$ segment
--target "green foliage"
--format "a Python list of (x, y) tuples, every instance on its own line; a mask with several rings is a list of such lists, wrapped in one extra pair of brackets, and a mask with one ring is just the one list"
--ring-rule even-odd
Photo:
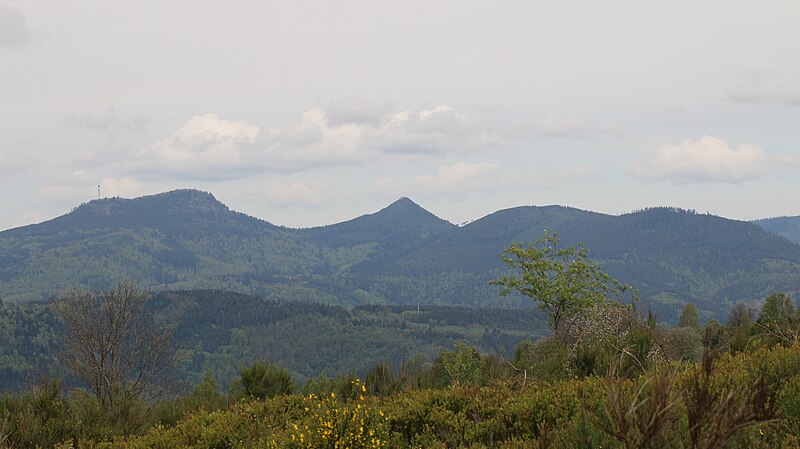
[(686, 303), (682, 309), (678, 321), (678, 327), (689, 327), (697, 329), (700, 327), (699, 320), (699, 313), (696, 307), (693, 303)]
[(443, 387), (451, 385), (478, 384), (482, 384), (483, 361), (477, 350), (463, 343), (458, 342), (453, 352), (445, 350), (441, 353), (434, 364), (434, 375), (438, 386)]
[(219, 400), (222, 396), (218, 385), (211, 371), (207, 370), (204, 374), (202, 380), (194, 388), (191, 396), (205, 402), (209, 402)]
[(343, 447), (358, 449), (373, 449), (388, 447), (390, 438), (388, 420), (383, 411), (377, 408), (376, 401), (365, 399), (367, 389), (357, 378), (353, 383), (354, 389), (361, 392), (358, 398), (348, 401), (337, 400), (335, 394), (319, 397), (313, 394), (303, 398), (304, 414), (297, 423), (292, 424), (289, 430), (287, 441), (281, 441), (280, 435), (274, 435), (267, 447), (284, 447), (318, 449), (335, 449)]
[(668, 331), (665, 341), (665, 350), (666, 354), (669, 359), (693, 362), (698, 362), (702, 356), (703, 346), (702, 337), (700, 333), (697, 329), (690, 327), (678, 327)]
[(240, 377), (237, 384), (240, 389), (242, 394), (249, 397), (262, 398), (271, 398), (280, 395), (286, 395), (294, 393), (296, 388), (291, 375), (288, 371), (278, 366), (262, 360), (263, 361), (257, 361), (248, 367), (240, 367)]
[(76, 430), (77, 423), (69, 418), (69, 405), (61, 393), (61, 386), (60, 382), (49, 380), (17, 395), (4, 395), (0, 400), (0, 441), (5, 440), (5, 447), (24, 448), (44, 447), (71, 437)]
[[(322, 373), (331, 377), (352, 369), (360, 374), (385, 360), (396, 367), (416, 354), (420, 354), (420, 363), (430, 363), (444, 348), (451, 348), (461, 340), (485, 353), (512, 354), (519, 340), (536, 338), (547, 331), (541, 314), (499, 309), (475, 309), (441, 306), (360, 306), (355, 308), (296, 302), (281, 303), (229, 292), (209, 291), (182, 291), (156, 294), (144, 304), (156, 324), (170, 329), (177, 352), (174, 370), (178, 379), (194, 385), (209, 369), (223, 390), (238, 376), (237, 362), (263, 359), (270, 360), (291, 371), (297, 382), (301, 383)], [(16, 389), (38, 372), (59, 375), (60, 365), (53, 363), (53, 353), (58, 349), (59, 335), (63, 327), (47, 303), (25, 303), (0, 306), (0, 365), (0, 391)]]
[[(557, 229), (564, 243), (575, 246), (580, 240), (593, 249), (592, 255), (612, 277), (636, 286), (664, 321), (675, 321), (677, 312), (672, 301), (693, 301), (703, 316), (725, 318), (718, 314), (727, 302), (766, 296), (770, 291), (795, 289), (800, 277), (800, 248), (751, 224), (670, 208), (655, 208), (614, 217), (565, 207), (522, 207), (500, 211), (459, 228), (438, 218), (406, 199), (381, 211), (335, 225), (306, 229), (286, 229), (230, 210), (207, 193), (183, 190), (129, 200), (114, 198), (92, 201), (61, 217), (35, 225), (0, 232), (0, 296), (7, 302), (48, 299), (70, 287), (105, 289), (121, 278), (137, 278), (145, 289), (221, 289), (259, 295), (274, 301), (299, 300), (344, 305), (374, 304), (496, 306), (488, 281), (503, 275), (496, 257), (511, 241), (533, 243), (544, 229)], [(515, 307), (525, 303), (516, 295), (503, 305)]]
[(367, 372), (364, 383), (367, 393), (374, 396), (388, 396), (402, 391), (405, 387), (406, 379), (403, 373), (399, 373), (395, 376), (390, 365), (385, 362), (375, 366)]
[(764, 325), (773, 324), (784, 324), (796, 319), (796, 312), (795, 307), (790, 296), (783, 293), (773, 293), (765, 299), (758, 318), (758, 322)]
[[(723, 447), (746, 448), (796, 447), (800, 418), (800, 346), (776, 347), (705, 359), (702, 363), (678, 368), (665, 363), (632, 377), (593, 377), (546, 382), (530, 377), (527, 383), (495, 379), (483, 386), (465, 383), (442, 389), (408, 389), (386, 396), (373, 396), (358, 378), (350, 376), (318, 383), (319, 393), (283, 395), (261, 400), (251, 399), (212, 410), (200, 405), (175, 421), (157, 423), (145, 431), (136, 429), (135, 436), (92, 420), (81, 399), (95, 400), (85, 395), (64, 398), (54, 389), (4, 398), (0, 409), (5, 423), (17, 423), (12, 437), (28, 440), (13, 447), (67, 447), (74, 442), (84, 448), (215, 448), (338, 447), (381, 447), (404, 448), (432, 447), (475, 448), (587, 447), (624, 448), (662, 447), (679, 449)], [(188, 397), (207, 401), (216, 396), (211, 377), (206, 375), (206, 381)]]
[(778, 217), (753, 221), (756, 224), (766, 230), (782, 236), (793, 242), (800, 244), (800, 216), (795, 216), (793, 217)]
[(567, 364), (569, 349), (563, 342), (553, 339), (541, 339), (536, 342), (524, 341), (519, 344), (516, 351), (514, 361), (514, 366), (517, 370), (521, 370), (524, 376), (529, 376), (534, 379), (540, 379), (546, 381), (552, 381), (561, 380), (567, 378), (570, 374)]
[(501, 294), (505, 296), (515, 290), (537, 302), (540, 309), (548, 313), (554, 334), (559, 335), (562, 320), (571, 318), (594, 305), (604, 301), (609, 296), (620, 298), (630, 287), (620, 283), (602, 270), (598, 264), (589, 258), (587, 249), (579, 243), (577, 247), (558, 248), (559, 240), (556, 234), (550, 234), (545, 231), (544, 236), (537, 241), (538, 247), (533, 245), (525, 247), (521, 244), (513, 243), (504, 252), (502, 261), (516, 272), (512, 275), (505, 275), (491, 283), (503, 286)]

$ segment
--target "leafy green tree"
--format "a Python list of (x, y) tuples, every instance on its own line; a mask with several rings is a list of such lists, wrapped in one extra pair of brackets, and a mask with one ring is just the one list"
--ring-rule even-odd
[(693, 303), (686, 303), (682, 309), (679, 318), (678, 327), (689, 327), (699, 329), (699, 315), (698, 311), (696, 307)]
[(504, 286), (501, 295), (505, 296), (515, 291), (536, 301), (541, 309), (549, 314), (554, 335), (558, 337), (561, 321), (573, 317), (595, 304), (603, 302), (608, 295), (621, 299), (626, 292), (630, 291), (635, 299), (635, 292), (630, 286), (621, 283), (603, 271), (599, 265), (589, 258), (587, 249), (580, 243), (575, 247), (560, 248), (558, 234), (545, 232), (543, 237), (537, 241), (537, 245), (525, 247), (518, 243), (513, 243), (503, 252), (502, 261), (518, 272), (492, 281), (491, 284)]
[(284, 369), (275, 365), (262, 360), (254, 362), (251, 366), (240, 368), (240, 377), (238, 385), (244, 395), (259, 398), (271, 398), (280, 395), (292, 394), (296, 389), (291, 373)]
[(211, 371), (207, 370), (204, 374), (202, 380), (193, 388), (192, 397), (193, 397), (200, 401), (207, 402), (215, 401), (221, 399), (221, 393), (218, 385)]
[(760, 331), (770, 337), (773, 341), (777, 341), (785, 345), (790, 346), (796, 343), (800, 338), (800, 319), (798, 318), (796, 309), (789, 295), (782, 293), (775, 293), (767, 297), (762, 308), (756, 324)]
[(790, 297), (783, 293), (775, 293), (766, 298), (759, 315), (758, 322), (764, 325), (772, 323), (783, 324), (790, 322), (795, 318), (795, 307)]

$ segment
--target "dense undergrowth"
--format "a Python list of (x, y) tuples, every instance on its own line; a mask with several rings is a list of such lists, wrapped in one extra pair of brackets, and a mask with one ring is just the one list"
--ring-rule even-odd
[(433, 363), (412, 359), (398, 367), (378, 364), (361, 379), (353, 375), (315, 378), (298, 388), (286, 370), (262, 361), (241, 369), (239, 380), (223, 394), (209, 373), (190, 393), (153, 402), (129, 401), (105, 411), (81, 389), (64, 392), (57, 381), (48, 381), (24, 393), (4, 396), (0, 402), (0, 447), (161, 448), (563, 448), (798, 448), (800, 432), (800, 344), (796, 343), (797, 318), (783, 314), (768, 317), (766, 305), (758, 322), (732, 312), (729, 324), (710, 323), (702, 330), (689, 312), (678, 328), (667, 329), (637, 318), (622, 307), (605, 304), (584, 315), (556, 339), (521, 343), (513, 359), (481, 354), (464, 343), (441, 353)]

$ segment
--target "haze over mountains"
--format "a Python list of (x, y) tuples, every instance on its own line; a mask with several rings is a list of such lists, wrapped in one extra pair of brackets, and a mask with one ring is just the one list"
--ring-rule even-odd
[(488, 281), (499, 276), (504, 268), (498, 256), (511, 241), (533, 243), (545, 230), (557, 232), (565, 244), (583, 243), (610, 274), (640, 290), (642, 300), (664, 319), (672, 319), (684, 301), (695, 302), (707, 317), (722, 318), (733, 302), (760, 299), (774, 291), (796, 292), (800, 286), (800, 217), (763, 220), (755, 224), (669, 208), (656, 208), (615, 216), (558, 206), (525, 206), (499, 211), (460, 227), (435, 216), (405, 197), (377, 212), (337, 224), (306, 229), (288, 229), (231, 210), (208, 193), (192, 190), (180, 190), (133, 199), (110, 198), (91, 201), (54, 220), (0, 232), (0, 298), (7, 301), (45, 299), (74, 287), (105, 287), (122, 278), (134, 278), (150, 289), (215, 288), (259, 294), (269, 299), (313, 301), (334, 304), (442, 304), (507, 307), (529, 304), (520, 298), (500, 298)]

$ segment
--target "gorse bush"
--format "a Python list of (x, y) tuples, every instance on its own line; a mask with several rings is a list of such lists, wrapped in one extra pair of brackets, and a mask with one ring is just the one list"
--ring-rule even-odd
[(299, 423), (293, 423), (289, 429), (288, 440), (281, 440), (280, 434), (275, 434), (271, 441), (271, 447), (315, 448), (335, 449), (342, 448), (365, 449), (370, 448), (374, 449), (388, 447), (389, 441), (389, 427), (385, 413), (375, 406), (376, 401), (366, 399), (367, 388), (356, 379), (352, 385), (362, 393), (356, 400), (348, 401), (337, 400), (335, 393), (320, 397), (313, 394), (303, 397), (303, 413)]
[[(262, 360), (240, 368), (240, 377), (224, 394), (209, 371), (190, 393), (148, 402), (135, 398), (106, 407), (94, 396), (76, 388), (64, 394), (60, 382), (45, 382), (25, 392), (0, 398), (0, 448), (72, 447), (91, 448), (470, 448), (568, 448), (577, 447), (632, 448), (800, 448), (800, 344), (791, 345), (769, 332), (789, 333), (791, 321), (772, 317), (768, 323), (782, 323), (782, 329), (752, 323), (746, 315), (738, 314), (728, 326), (710, 322), (702, 331), (693, 325), (668, 330), (616, 304), (599, 304), (575, 319), (564, 320), (560, 336), (519, 344), (513, 359), (483, 354), (461, 342), (432, 361), (418, 356), (396, 366), (383, 362), (366, 371), (363, 382), (354, 372), (329, 378), (322, 375), (305, 383), (298, 393), (289, 371)], [(772, 303), (772, 309), (788, 308), (782, 296)]]

